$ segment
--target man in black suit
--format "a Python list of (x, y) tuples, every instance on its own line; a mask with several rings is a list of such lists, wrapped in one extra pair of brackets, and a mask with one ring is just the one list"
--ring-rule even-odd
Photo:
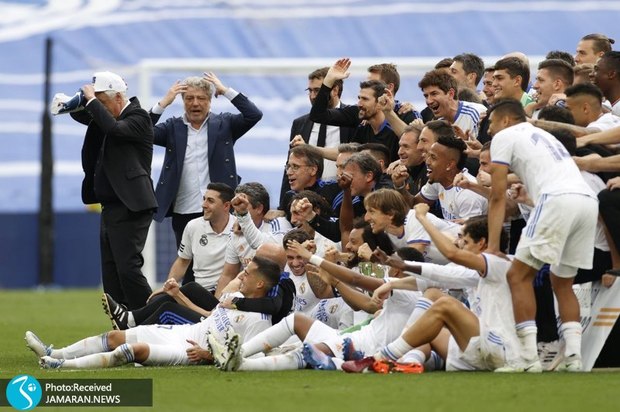
[[(304, 143), (320, 147), (330, 147), (337, 148), (340, 143), (348, 143), (355, 130), (354, 128), (348, 127), (331, 126), (313, 122), (309, 118), (309, 113), (301, 116), (293, 120), (290, 136), (291, 143), (295, 138), (302, 139)], [(313, 104), (329, 67), (324, 67), (315, 70), (308, 75), (308, 86), (307, 91), (311, 105)], [(329, 108), (338, 108), (346, 106), (340, 100), (343, 90), (343, 80), (335, 81), (335, 83), (330, 93), (328, 105)], [(323, 175), (323, 180), (336, 179), (336, 166), (334, 161), (328, 160), (324, 160)], [(284, 194), (291, 189), (289, 184), (286, 170), (283, 175), (283, 179), (281, 187), (280, 200), (281, 205)]]
[(103, 290), (129, 309), (143, 307), (152, 289), (141, 271), (143, 263), (142, 253), (154, 211), (157, 205), (151, 178), (151, 166), (153, 147), (153, 129), (148, 113), (140, 107), (139, 101), (134, 97), (128, 100), (126, 96), (127, 85), (121, 77), (112, 72), (96, 72), (92, 83), (81, 87), (87, 102), (83, 110), (71, 114), (74, 119), (88, 126), (82, 149), (82, 164), (85, 175), (82, 186), (82, 199), (85, 204), (102, 203), (100, 235)]

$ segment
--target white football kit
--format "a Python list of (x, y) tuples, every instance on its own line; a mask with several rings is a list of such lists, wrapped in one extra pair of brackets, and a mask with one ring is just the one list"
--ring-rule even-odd
[[(463, 219), (486, 214), (488, 209), (488, 200), (471, 190), (464, 189), (457, 186), (451, 186), (446, 188), (439, 183), (427, 183), (420, 189), (420, 195), (424, 198), (431, 201), (439, 200), (444, 219), (449, 220)], [(462, 173), (469, 181), (477, 182), (477, 179), (464, 169)]]

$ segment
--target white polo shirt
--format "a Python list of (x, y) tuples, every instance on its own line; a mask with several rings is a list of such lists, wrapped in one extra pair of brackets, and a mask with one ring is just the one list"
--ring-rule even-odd
[(182, 240), (178, 252), (178, 256), (185, 259), (193, 259), (193, 269), (196, 282), (208, 290), (215, 289), (224, 267), (226, 248), (230, 238), (236, 220), (235, 216), (229, 215), (228, 223), (225, 228), (221, 233), (215, 233), (211, 226), (210, 222), (201, 217), (191, 220), (187, 225), (183, 233)]

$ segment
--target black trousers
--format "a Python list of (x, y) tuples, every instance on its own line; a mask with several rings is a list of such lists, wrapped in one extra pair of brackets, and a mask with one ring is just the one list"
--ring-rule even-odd
[(142, 253), (152, 219), (153, 210), (148, 210), (137, 212), (130, 211), (123, 203), (103, 204), (100, 228), (100, 241), (102, 280), (104, 291), (112, 296), (117, 302), (125, 304), (129, 309), (142, 307), (152, 291), (141, 270), (144, 262)]
[[(202, 318), (200, 314), (188, 308), (177, 303), (172, 297), (164, 293), (153, 297), (150, 302), (143, 307), (132, 311), (136, 325), (149, 324), (183, 324), (200, 322)], [(214, 295), (195, 282), (191, 282), (180, 287), (180, 290), (191, 302), (208, 311), (212, 311), (219, 302)]]
[[(179, 214), (173, 213), (172, 218), (172, 228), (175, 235), (176, 245), (178, 251), (182, 238), (183, 232), (188, 222), (199, 217), (203, 216), (203, 213), (183, 214)], [(184, 276), (182, 283), (184, 285), (190, 282), (194, 282), (195, 280), (193, 269), (193, 260), (189, 265)]]

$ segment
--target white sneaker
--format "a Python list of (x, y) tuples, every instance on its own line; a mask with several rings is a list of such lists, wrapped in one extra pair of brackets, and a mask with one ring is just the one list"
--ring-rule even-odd
[(494, 372), (501, 373), (521, 373), (525, 372), (530, 373), (542, 373), (543, 369), (539, 359), (535, 359), (530, 362), (523, 360), (523, 362), (512, 364), (508, 364), (502, 367), (495, 369)]
[(52, 345), (48, 346), (43, 343), (32, 331), (26, 331), (24, 339), (26, 341), (26, 345), (36, 354), (39, 359), (44, 356), (48, 356), (51, 354), (53, 346)]
[(212, 354), (215, 365), (222, 371), (230, 371), (238, 369), (239, 363), (240, 342), (239, 335), (230, 327), (225, 334), (223, 344), (218, 338), (218, 332), (210, 332), (207, 336), (207, 341)]
[(563, 349), (563, 345), (558, 341), (551, 342), (538, 342), (538, 353), (540, 361), (542, 365), (545, 370), (552, 370), (551, 365), (557, 365), (557, 357), (561, 355)]
[(56, 359), (49, 356), (42, 356), (39, 361), (39, 365), (44, 369), (60, 369), (64, 363), (66, 359)]
[(555, 371), (560, 372), (583, 372), (583, 367), (582, 363), (581, 358), (576, 355), (573, 355), (568, 358), (564, 358), (562, 362), (555, 368)]

